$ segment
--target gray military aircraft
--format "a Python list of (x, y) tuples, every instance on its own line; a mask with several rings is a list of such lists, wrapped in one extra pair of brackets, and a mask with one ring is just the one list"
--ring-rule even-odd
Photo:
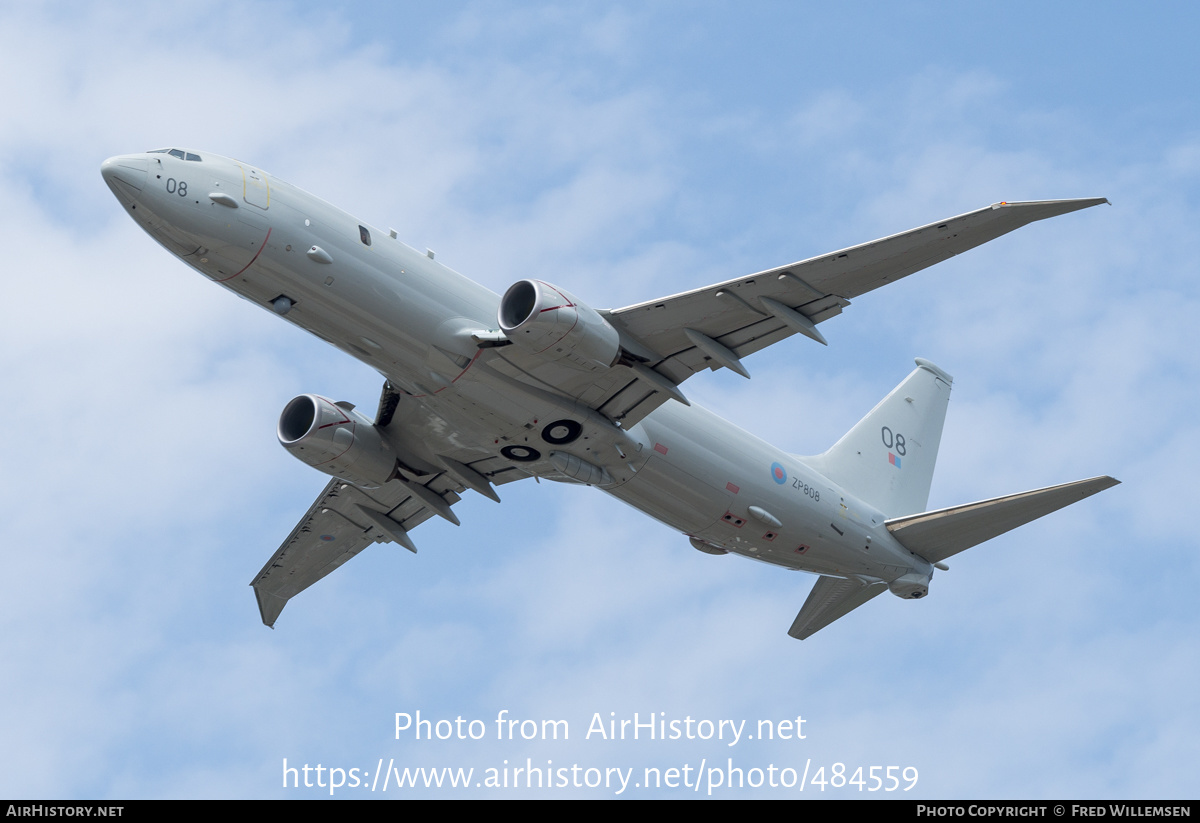
[(374, 421), (349, 404), (306, 393), (287, 403), (278, 422), (278, 441), (296, 457), (334, 478), (252, 582), (264, 624), (272, 627), (288, 601), (374, 543), (393, 541), (416, 553), (411, 530), (434, 515), (459, 523), (452, 506), (468, 488), (499, 502), (495, 486), (530, 477), (595, 486), (685, 534), (696, 549), (716, 556), (730, 553), (820, 575), (788, 632), (801, 640), (883, 592), (911, 600), (926, 596), (932, 575), (953, 555), (1118, 483), (1104, 476), (934, 511), (925, 511), (953, 378), (926, 359), (825, 454), (807, 458), (786, 453), (689, 402), (679, 385), (697, 371), (725, 368), (749, 378), (744, 358), (797, 333), (825, 345), (817, 325), (842, 312), (849, 300), (1031, 223), (1106, 202), (1103, 198), (1000, 203), (875, 241), (687, 292), (614, 310), (595, 310), (563, 289), (538, 279), (520, 280), (499, 296), (386, 233), (247, 163), (204, 152), (173, 148), (109, 158), (100, 167), (105, 181), (133, 219), (161, 245), (206, 277), (296, 324), (379, 371), (386, 379)]

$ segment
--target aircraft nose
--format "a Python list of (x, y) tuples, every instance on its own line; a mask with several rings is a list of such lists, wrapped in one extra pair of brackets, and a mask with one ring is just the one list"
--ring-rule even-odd
[(116, 195), (128, 197), (133, 196), (140, 192), (145, 185), (148, 172), (149, 160), (143, 155), (122, 155), (109, 158), (101, 164), (101, 174), (110, 188)]

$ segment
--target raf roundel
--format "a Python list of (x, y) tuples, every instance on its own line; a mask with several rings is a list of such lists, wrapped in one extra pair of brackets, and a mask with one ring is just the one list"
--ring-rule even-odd
[(787, 479), (787, 473), (783, 466), (780, 463), (776, 462), (771, 465), (771, 475), (775, 482), (780, 485), (784, 484)]

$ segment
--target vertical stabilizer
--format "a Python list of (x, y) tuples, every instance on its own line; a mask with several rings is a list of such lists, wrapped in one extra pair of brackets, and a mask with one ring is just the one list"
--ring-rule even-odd
[(927, 504), (953, 378), (928, 360), (916, 358), (917, 368), (829, 450), (822, 455), (804, 458), (805, 462), (852, 494), (891, 518), (924, 511)]

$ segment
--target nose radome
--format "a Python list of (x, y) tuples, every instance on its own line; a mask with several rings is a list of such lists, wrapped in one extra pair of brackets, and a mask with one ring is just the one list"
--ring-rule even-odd
[(113, 191), (118, 194), (132, 194), (141, 191), (145, 185), (150, 161), (143, 155), (122, 155), (109, 158), (101, 164), (101, 173), (106, 182)]

